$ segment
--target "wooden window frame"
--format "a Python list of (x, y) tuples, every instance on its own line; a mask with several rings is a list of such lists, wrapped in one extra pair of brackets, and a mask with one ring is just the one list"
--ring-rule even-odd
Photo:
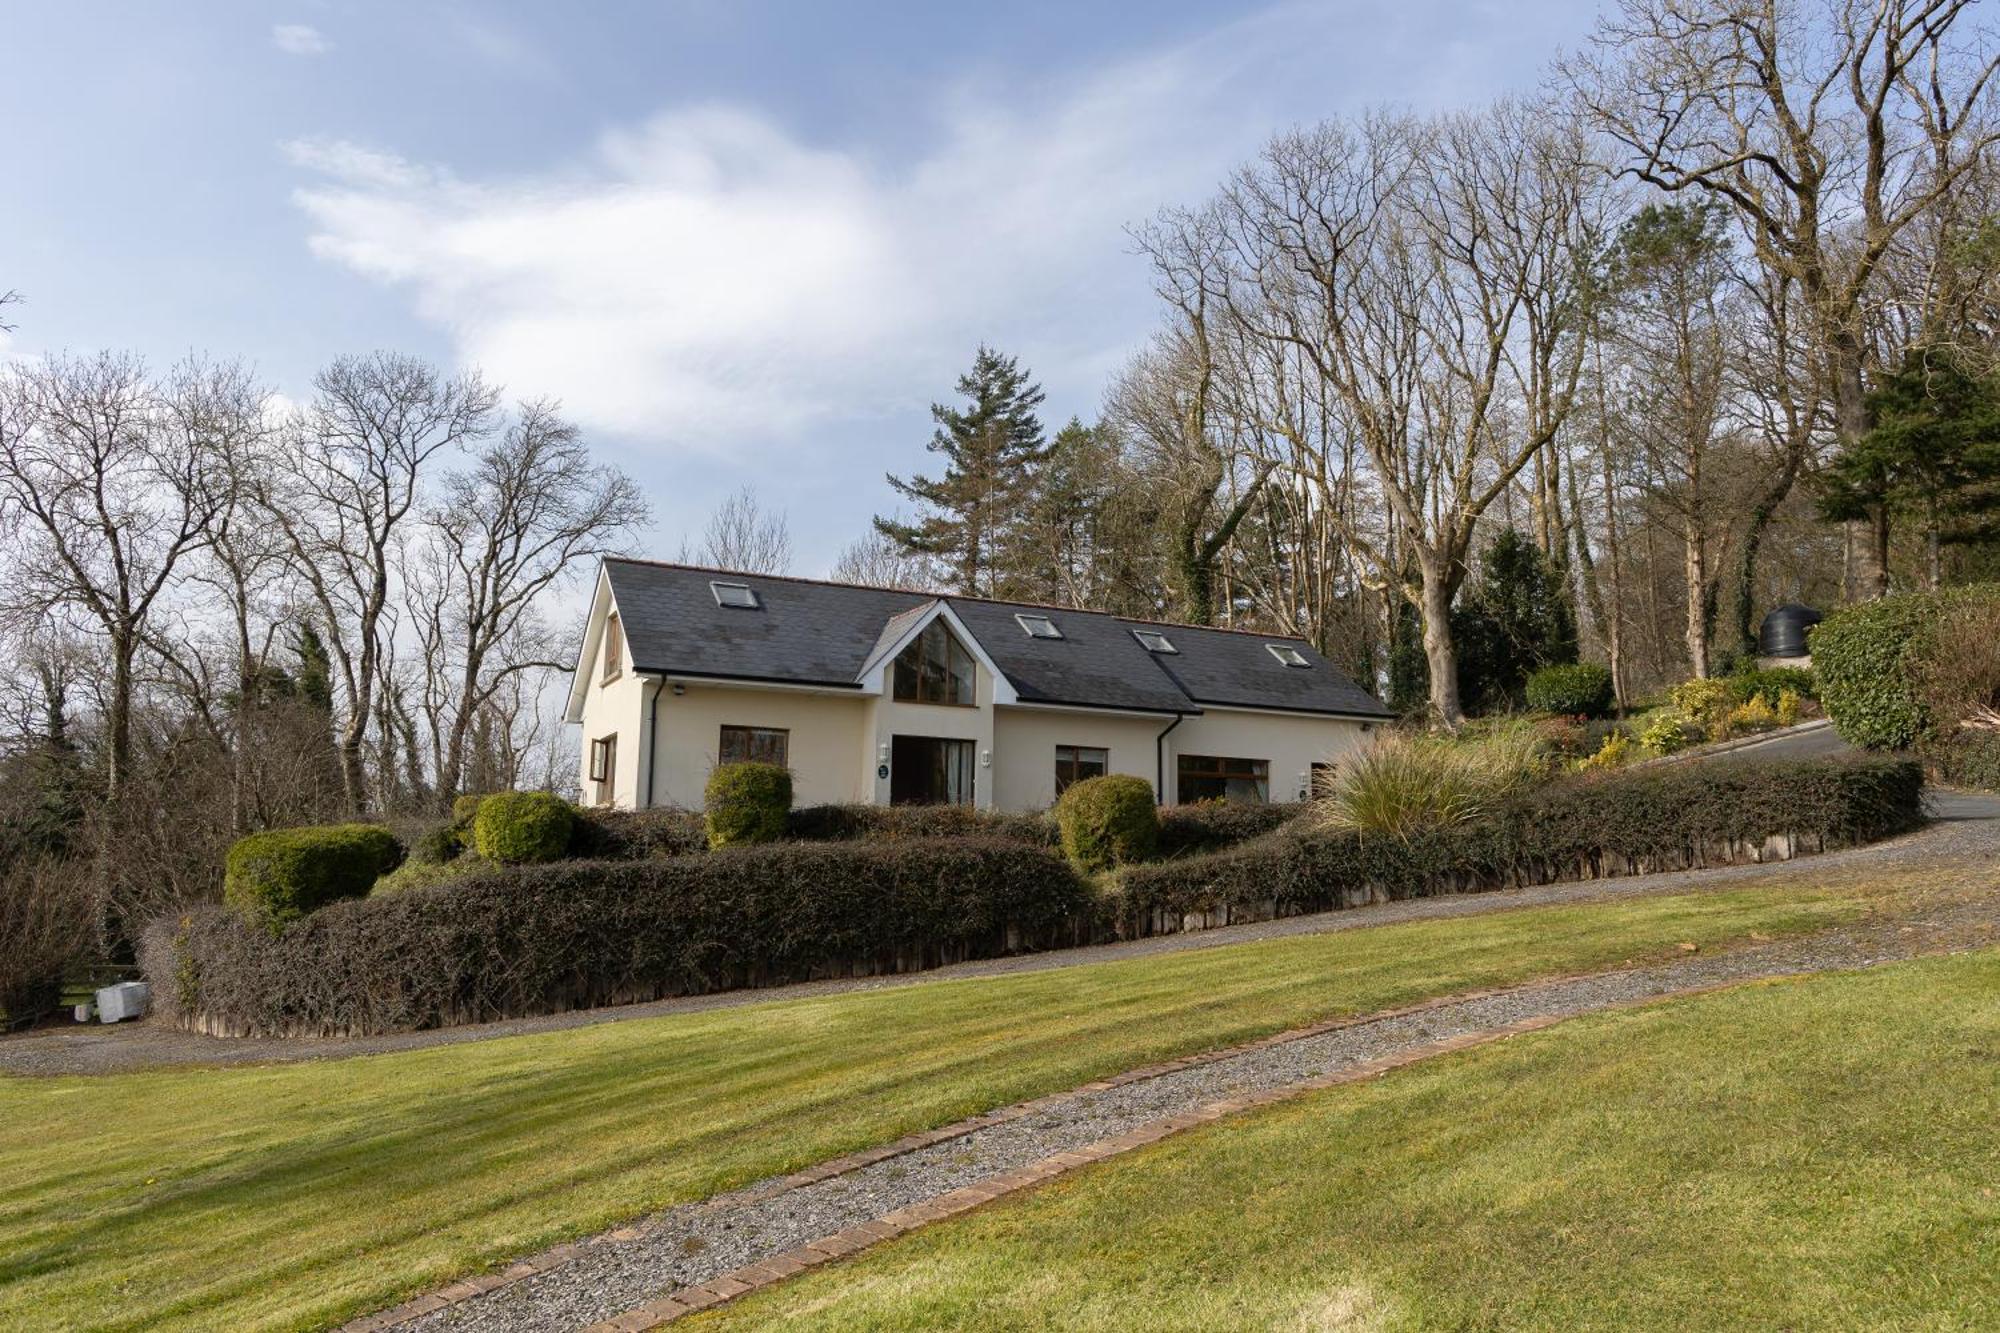
[[(717, 752), (718, 764), (742, 762), (768, 762), (789, 768), (789, 729), (745, 724), (721, 724)], [(759, 734), (765, 737), (778, 737), (779, 754), (777, 758), (759, 757), (757, 752)], [(729, 756), (731, 733), (737, 733), (742, 739), (741, 754), (735, 757)]]
[(609, 683), (623, 674), (623, 644), (622, 627), (619, 615), (614, 611), (607, 616), (605, 626), (602, 649), (600, 654), (602, 666), (600, 683)]
[[(1058, 797), (1070, 785), (1087, 777), (1103, 776), (1109, 773), (1109, 747), (1059, 744), (1055, 748), (1055, 792)], [(1088, 774), (1079, 771), (1085, 762), (1085, 755), (1096, 756), (1095, 762), (1096, 771)]]
[[(897, 702), (937, 706), (974, 708), (978, 706), (977, 659), (940, 618), (927, 624), (896, 656), (891, 667), (891, 699)], [(945, 645), (941, 679), (948, 684), (952, 679), (956, 658), (963, 657), (967, 698), (924, 697), (926, 670), (931, 664), (932, 632), (935, 628)]]
[[(1198, 780), (1218, 780), (1225, 784), (1231, 781), (1258, 783), (1257, 803), (1270, 803), (1270, 760), (1237, 756), (1182, 755), (1176, 758), (1176, 802), (1187, 803), (1189, 798), (1182, 786), (1190, 776)], [(1195, 772), (1189, 773), (1190, 766), (1198, 766)], [(1198, 797), (1197, 799), (1219, 799), (1212, 797)], [(1225, 794), (1220, 799), (1231, 799)]]

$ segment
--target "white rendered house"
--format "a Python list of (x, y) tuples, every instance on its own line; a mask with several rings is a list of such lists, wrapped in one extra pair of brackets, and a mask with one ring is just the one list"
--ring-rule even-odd
[(1142, 776), (1164, 804), (1216, 799), (1289, 802), (1307, 795), (1316, 772), (1364, 745), (1389, 711), (1300, 639), (1125, 619), (1102, 613), (612, 558), (601, 565), (565, 715), (581, 728), (584, 802), (626, 808), (700, 807), (708, 774), (719, 763), (753, 759), (781, 763), (793, 770), (797, 803), (957, 803), (1013, 811), (1046, 808), (1068, 782), (1106, 772)]

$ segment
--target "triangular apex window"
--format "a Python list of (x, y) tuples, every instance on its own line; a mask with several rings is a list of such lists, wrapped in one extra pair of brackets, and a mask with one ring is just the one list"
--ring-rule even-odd
[(893, 698), (899, 701), (960, 706), (975, 705), (975, 667), (972, 653), (954, 636), (942, 618), (932, 620), (915, 639), (898, 654), (893, 667)]

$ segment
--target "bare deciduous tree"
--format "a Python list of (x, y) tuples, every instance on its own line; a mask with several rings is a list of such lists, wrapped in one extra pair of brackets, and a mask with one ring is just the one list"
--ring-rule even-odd
[(684, 542), (679, 557), (685, 563), (699, 563), (744, 573), (782, 574), (790, 571), (794, 555), (786, 513), (763, 508), (754, 487), (746, 486), (727, 497), (709, 517), (699, 546)]

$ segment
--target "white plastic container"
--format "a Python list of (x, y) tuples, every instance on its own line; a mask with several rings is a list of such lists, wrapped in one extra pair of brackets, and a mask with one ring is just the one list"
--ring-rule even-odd
[(124, 982), (96, 991), (96, 1002), (100, 1021), (107, 1023), (144, 1016), (149, 1002), (149, 986), (142, 982)]

